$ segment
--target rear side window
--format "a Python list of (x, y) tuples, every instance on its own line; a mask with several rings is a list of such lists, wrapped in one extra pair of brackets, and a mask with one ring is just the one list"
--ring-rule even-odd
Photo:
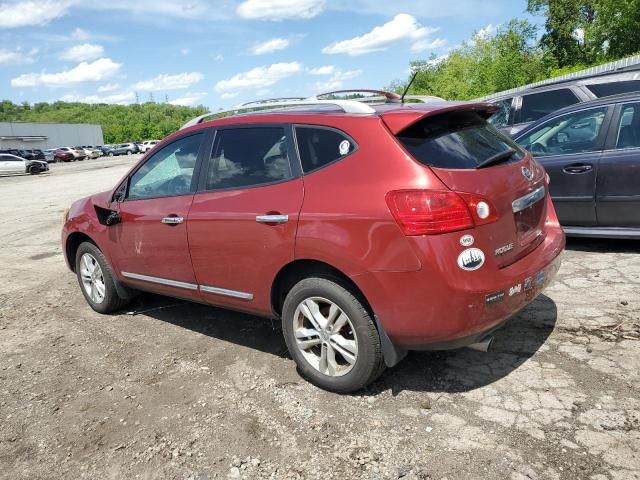
[(220, 131), (213, 156), (210, 160), (207, 173), (206, 190), (218, 189), (240, 188), (272, 183), (292, 178), (287, 138), (283, 127), (251, 127), (229, 129)]
[(579, 102), (578, 98), (570, 90), (565, 88), (556, 90), (526, 95), (522, 99), (522, 104), (520, 112), (520, 122), (531, 122), (539, 119), (552, 112), (562, 108)]
[(487, 160), (502, 153), (513, 152), (512, 156), (506, 155), (500, 163), (520, 160), (523, 156), (523, 152), (516, 144), (490, 124), (480, 115), (475, 112), (451, 112), (429, 117), (410, 126), (398, 135), (398, 139), (414, 158), (424, 165), (450, 169), (474, 169)]
[(309, 173), (351, 153), (356, 150), (356, 145), (353, 140), (341, 132), (333, 129), (307, 126), (299, 126), (295, 128), (297, 143), (303, 170), (305, 173)]
[(627, 81), (604, 83), (587, 85), (587, 88), (597, 97), (601, 97), (634, 92), (640, 91), (640, 80), (631, 80)]

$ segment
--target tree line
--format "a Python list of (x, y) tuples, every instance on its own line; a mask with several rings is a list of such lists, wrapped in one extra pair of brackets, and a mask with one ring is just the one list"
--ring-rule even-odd
[(141, 104), (123, 105), (101, 104), (90, 104), (70, 102), (36, 103), (32, 105), (26, 102), (19, 105), (5, 99), (0, 104), (0, 121), (54, 122), (59, 123), (84, 123), (101, 124), (105, 142), (109, 144), (150, 139), (160, 139), (174, 132), (190, 119), (208, 112), (206, 108), (202, 106), (195, 107), (179, 106), (163, 103), (148, 102)]
[[(411, 62), (412, 72), (418, 72), (409, 93), (435, 95), (446, 99), (465, 100), (476, 98), (632, 55), (640, 52), (640, 0), (527, 0), (526, 11), (544, 18), (542, 31), (530, 21), (514, 19), (502, 25), (492, 34), (477, 34), (447, 55), (439, 58), (434, 55), (428, 59)], [(408, 80), (393, 82), (390, 88), (398, 92), (403, 91)]]

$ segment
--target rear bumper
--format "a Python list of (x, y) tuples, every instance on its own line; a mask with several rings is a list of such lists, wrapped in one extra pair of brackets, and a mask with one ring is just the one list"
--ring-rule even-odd
[(370, 272), (353, 278), (362, 290), (371, 305), (387, 335), (394, 345), (409, 350), (433, 350), (459, 348), (476, 342), (489, 333), (502, 325), (536, 298), (554, 277), (561, 264), (560, 254), (565, 247), (565, 236), (556, 221), (547, 224), (547, 235), (544, 241), (533, 251), (513, 264), (501, 269), (485, 267), (473, 272), (464, 272), (454, 264), (443, 270), (441, 258), (430, 267), (426, 263), (422, 270), (414, 272)]

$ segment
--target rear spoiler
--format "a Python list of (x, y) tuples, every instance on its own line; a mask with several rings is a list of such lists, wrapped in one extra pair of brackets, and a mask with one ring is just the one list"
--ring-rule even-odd
[(417, 122), (427, 117), (434, 116), (453, 111), (475, 111), (485, 118), (488, 118), (499, 109), (496, 105), (490, 103), (470, 102), (448, 102), (446, 103), (416, 104), (410, 108), (401, 108), (381, 112), (380, 115), (384, 122), (392, 133), (396, 135)]

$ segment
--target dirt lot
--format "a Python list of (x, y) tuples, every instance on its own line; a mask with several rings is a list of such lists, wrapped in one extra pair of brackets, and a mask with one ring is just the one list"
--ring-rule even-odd
[(467, 350), (437, 353), (414, 353), (360, 395), (340, 396), (320, 391), (299, 378), (279, 333), (268, 320), (150, 295), (141, 296), (128, 312), (111, 316), (97, 315), (86, 305), (73, 274), (64, 265), (58, 238), (62, 211), (74, 198), (111, 187), (133, 161), (131, 157), (55, 165), (49, 175), (0, 178), (0, 478), (340, 478), (630, 479), (640, 479), (640, 242), (604, 241), (570, 241), (558, 279), (546, 292), (496, 335), (495, 350), (486, 354)]

